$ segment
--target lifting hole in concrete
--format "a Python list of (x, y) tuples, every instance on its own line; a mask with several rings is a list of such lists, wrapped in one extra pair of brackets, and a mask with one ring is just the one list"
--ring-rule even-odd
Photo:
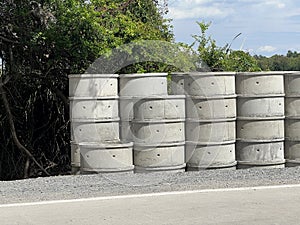
[(228, 105), (225, 105), (225, 108), (228, 108)]
[(91, 156), (87, 155), (85, 156), (88, 158)]
[(84, 109), (86, 109), (86, 106), (81, 107)]
[(206, 152), (210, 155), (212, 153), (210, 152)]
[(160, 154), (157, 154), (158, 157), (160, 157)]
[(117, 155), (112, 155), (113, 158), (117, 157), (115, 156)]
[(259, 85), (259, 83), (260, 82), (256, 81), (256, 84)]
[(261, 150), (259, 149), (255, 150), (258, 152)]
[(151, 110), (154, 108), (151, 106), (148, 108)]
[(108, 108), (112, 107), (110, 106), (109, 104)]
[(214, 85), (214, 82), (211, 82), (211, 85)]
[(110, 86), (114, 86), (113, 85), (111, 82)]
[(157, 130), (155, 131), (158, 133), (161, 131)]
[(183, 86), (184, 85), (181, 81), (180, 85)]
[(199, 109), (202, 109), (202, 106), (199, 106)]

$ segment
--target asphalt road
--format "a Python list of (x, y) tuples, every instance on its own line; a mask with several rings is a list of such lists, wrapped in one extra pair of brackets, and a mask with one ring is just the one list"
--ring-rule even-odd
[(233, 189), (215, 189), (184, 192), (178, 192), (120, 196), (108, 197), (101, 197), (89, 199), (45, 202), (33, 203), (21, 203), (6, 205), (0, 205), (1, 225), (56, 225), (60, 224), (67, 225), (87, 225), (92, 224), (115, 225), (119, 224), (126, 225), (134, 225), (136, 224), (147, 225), (153, 224), (158, 225), (179, 225), (188, 224), (192, 225), (203, 224), (207, 225), (214, 224), (228, 224), (232, 225), (253, 224), (258, 225), (273, 224), (299, 224), (300, 194), (300, 185), (295, 186), (243, 188)]
[(127, 174), (106, 174), (75, 176), (62, 176), (10, 181), (0, 181), (0, 225), (34, 225), (63, 224), (81, 225), (96, 224), (145, 225), (149, 224), (180, 225), (190, 224), (194, 225), (201, 224), (284, 224), (299, 224), (300, 200), (300, 167), (292, 168), (260, 170), (209, 170), (197, 172), (175, 173)]

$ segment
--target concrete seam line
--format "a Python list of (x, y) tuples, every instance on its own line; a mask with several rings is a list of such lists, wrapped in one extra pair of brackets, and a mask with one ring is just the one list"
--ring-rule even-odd
[(203, 193), (224, 192), (245, 191), (254, 190), (252, 191), (259, 190), (275, 189), (288, 188), (300, 188), (300, 184), (294, 184), (290, 185), (282, 185), (266, 186), (248, 187), (232, 188), (210, 189), (195, 190), (187, 191), (162, 192), (155, 193), (141, 194), (126, 195), (112, 196), (108, 196), (88, 198), (61, 200), (44, 201), (36, 202), (19, 203), (5, 204), (0, 204), (0, 208), (18, 207), (31, 206), (45, 205), (52, 204), (75, 203), (80, 202), (99, 201), (104, 200), (112, 200), (123, 199), (138, 198), (157, 197), (162, 196), (181, 195), (192, 194)]

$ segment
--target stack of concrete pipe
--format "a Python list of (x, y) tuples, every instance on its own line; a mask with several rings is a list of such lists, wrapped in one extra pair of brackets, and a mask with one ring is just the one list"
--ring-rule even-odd
[(207, 72), (203, 73), (173, 74), (171, 88), (173, 93), (181, 94), (185, 93), (187, 98), (186, 103), (186, 112), (187, 116), (186, 127), (186, 153), (187, 171), (207, 169), (235, 169), (236, 164), (235, 157), (235, 137), (236, 105), (235, 82), (235, 73), (227, 73), (223, 72), (217, 73)]
[(285, 126), (285, 150), (286, 166), (300, 166), (300, 72), (285, 72), (285, 91), (286, 95), (285, 102), (285, 113), (286, 117)]
[(108, 74), (84, 74), (82, 75), (69, 75), (69, 82), (70, 109), (71, 127), (71, 157), (73, 173), (77, 173), (80, 167), (81, 173), (99, 173), (110, 172), (133, 171), (133, 164), (132, 153), (133, 143), (124, 143), (120, 141), (119, 132), (119, 112), (118, 81), (118, 75)]
[(236, 88), (238, 96), (237, 107), (237, 132), (236, 155), (238, 163), (238, 168), (283, 168), (285, 163), (284, 156), (284, 93), (283, 72), (259, 72), (257, 73), (237, 73), (236, 78)]
[(136, 172), (174, 171), (179, 171), (184, 170), (185, 166), (184, 151), (185, 153), (185, 132), (184, 128), (185, 116), (185, 96), (169, 96), (167, 92), (167, 73), (150, 73), (148, 74), (132, 74), (120, 75), (120, 91), (121, 125), (120, 129), (121, 133), (121, 139), (129, 141), (134, 141), (134, 163)]

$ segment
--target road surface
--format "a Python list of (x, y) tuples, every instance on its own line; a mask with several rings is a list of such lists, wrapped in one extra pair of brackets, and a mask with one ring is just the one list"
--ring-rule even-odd
[(73, 199), (26, 203), (18, 203), (4, 204), (0, 205), (1, 225), (87, 225), (91, 224), (104, 225), (133, 225), (137, 224), (146, 225), (183, 225), (187, 224), (194, 225), (202, 224), (206, 225), (215, 224), (241, 225), (246, 224), (264, 225), (265, 224), (299, 224), (300, 200), (300, 185), (285, 185), (281, 186), (249, 187), (217, 189), (206, 189), (185, 191), (152, 193), (129, 195), (107, 196), (83, 199)]

